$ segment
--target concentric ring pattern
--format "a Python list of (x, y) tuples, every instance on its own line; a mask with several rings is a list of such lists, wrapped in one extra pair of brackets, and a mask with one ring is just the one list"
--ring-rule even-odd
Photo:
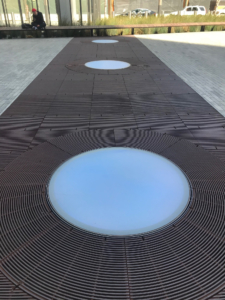
[[(2, 269), (4, 274), (21, 292), (16, 299), (23, 299), (23, 291), (36, 299), (147, 299), (208, 299), (223, 287), (224, 281), (224, 250), (223, 246), (224, 230), (224, 192), (225, 166), (221, 161), (204, 150), (185, 140), (144, 130), (114, 130), (113, 135), (106, 135), (104, 130), (78, 132), (56, 138), (44, 143), (25, 153), (9, 164), (0, 176), (1, 192), (2, 258)], [(159, 154), (169, 159), (179, 166), (186, 173), (192, 187), (192, 200), (189, 206), (179, 219), (160, 230), (141, 235), (117, 237), (98, 235), (73, 227), (61, 219), (50, 208), (47, 193), (49, 179), (54, 170), (64, 161), (75, 155), (89, 150), (114, 146), (130, 147), (148, 150)]]

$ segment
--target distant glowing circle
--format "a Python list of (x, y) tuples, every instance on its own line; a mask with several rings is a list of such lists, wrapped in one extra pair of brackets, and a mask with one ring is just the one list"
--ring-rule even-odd
[(124, 69), (130, 67), (130, 64), (126, 62), (113, 60), (99, 60), (97, 61), (93, 61), (85, 63), (85, 66), (89, 68), (95, 69), (108, 70), (113, 70)]
[(102, 44), (111, 43), (116, 43), (119, 41), (117, 40), (94, 40), (91, 42), (96, 43)]

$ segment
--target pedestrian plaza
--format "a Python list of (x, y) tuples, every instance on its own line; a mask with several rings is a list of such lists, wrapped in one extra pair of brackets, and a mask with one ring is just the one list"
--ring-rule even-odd
[(224, 207), (225, 179), (225, 64), (224, 56), (225, 44), (225, 32), (209, 32), (101, 37), (24, 39), (0, 40), (0, 169), (2, 248), (0, 279), (0, 299), (98, 300), (163, 299), (203, 299), (216, 300), (225, 298), (224, 275)]

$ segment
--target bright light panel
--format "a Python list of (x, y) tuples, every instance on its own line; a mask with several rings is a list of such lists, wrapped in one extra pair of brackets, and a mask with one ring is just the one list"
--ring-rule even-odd
[(94, 40), (91, 42), (96, 43), (102, 44), (101, 43), (103, 44), (108, 43), (116, 43), (119, 41), (117, 40)]
[(119, 148), (108, 148), (90, 151), (76, 156), (63, 163), (54, 173), (50, 181), (49, 188), (49, 194), (50, 200), (57, 213), (66, 220), (76, 226), (89, 231), (102, 234), (117, 235), (126, 235), (142, 233), (162, 227), (177, 218), (185, 209), (189, 200), (190, 194), (190, 189), (188, 181), (183, 173), (174, 163), (159, 155), (147, 151), (130, 148)]
[(89, 68), (97, 69), (108, 70), (114, 70), (127, 68), (131, 65), (129, 63), (120, 61), (110, 60), (100, 60), (98, 61), (93, 61), (85, 63), (85, 66)]

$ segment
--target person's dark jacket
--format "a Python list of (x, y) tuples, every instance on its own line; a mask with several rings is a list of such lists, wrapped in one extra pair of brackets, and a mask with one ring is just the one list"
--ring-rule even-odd
[(38, 14), (37, 15), (33, 15), (33, 22), (37, 24), (38, 25), (42, 25), (44, 23), (43, 14), (41, 12), (37, 11)]

